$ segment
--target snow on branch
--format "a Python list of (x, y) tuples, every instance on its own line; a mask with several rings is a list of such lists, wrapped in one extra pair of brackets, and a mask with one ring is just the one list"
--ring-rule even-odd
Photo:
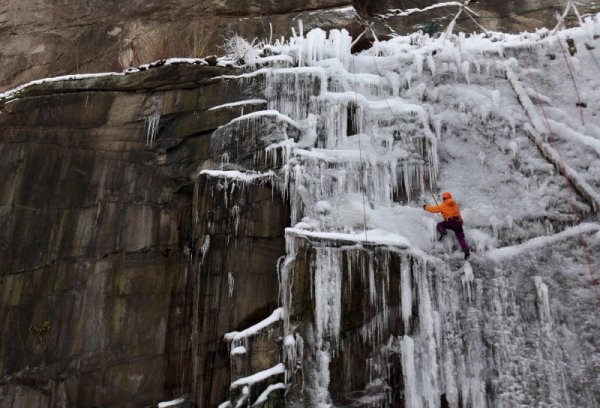
[(239, 35), (235, 35), (227, 39), (222, 47), (226, 55), (236, 61), (241, 61), (246, 64), (253, 64), (259, 57), (259, 52), (258, 47), (255, 46), (256, 40), (255, 38), (251, 43)]
[(461, 7), (462, 3), (455, 1), (450, 1), (448, 2), (439, 3), (423, 8), (424, 9), (414, 8), (405, 10), (399, 9), (392, 9), (386, 14), (382, 17), (404, 17), (409, 16), (412, 14), (426, 12), (434, 9), (448, 7), (452, 6)]

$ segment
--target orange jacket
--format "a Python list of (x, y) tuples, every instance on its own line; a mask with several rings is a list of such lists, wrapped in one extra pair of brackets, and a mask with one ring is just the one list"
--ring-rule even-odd
[(432, 213), (441, 213), (445, 221), (446, 219), (453, 218), (457, 218), (460, 220), (462, 220), (459, 207), (454, 200), (450, 198), (451, 199), (445, 199), (440, 205), (434, 206), (425, 206), (425, 210)]

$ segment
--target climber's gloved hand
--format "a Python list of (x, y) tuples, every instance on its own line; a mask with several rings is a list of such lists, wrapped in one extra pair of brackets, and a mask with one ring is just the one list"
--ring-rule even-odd
[(422, 207), (424, 209), (426, 209), (426, 204), (423, 204)]

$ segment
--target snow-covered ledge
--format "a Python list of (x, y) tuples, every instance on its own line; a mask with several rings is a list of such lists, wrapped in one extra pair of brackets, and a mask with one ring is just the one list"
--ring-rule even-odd
[(265, 380), (269, 378), (277, 375), (281, 375), (285, 373), (285, 367), (283, 363), (276, 364), (277, 365), (266, 370), (261, 371), (250, 376), (238, 379), (231, 384), (231, 389), (234, 389), (245, 386), (250, 386), (254, 384)]
[(281, 320), (282, 320), (284, 311), (283, 308), (280, 307), (273, 312), (270, 316), (258, 323), (240, 332), (236, 331), (225, 334), (224, 338), (228, 341), (237, 341), (248, 337), (256, 334), (267, 327), (268, 327)]

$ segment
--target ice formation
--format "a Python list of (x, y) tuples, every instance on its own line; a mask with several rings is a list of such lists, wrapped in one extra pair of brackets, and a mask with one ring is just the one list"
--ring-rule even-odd
[[(599, 204), (600, 125), (592, 111), (600, 105), (600, 81), (587, 71), (595, 61), (594, 50), (570, 59), (586, 89), (586, 121), (579, 121), (578, 96), (570, 89), (559, 94), (552, 85), (567, 73), (563, 62), (547, 55), (560, 52), (559, 38), (545, 30), (517, 35), (496, 33), (467, 36), (447, 33), (436, 39), (419, 33), (375, 43), (371, 49), (352, 55), (352, 37), (344, 30), (305, 32), (300, 24), (291, 39), (268, 45), (269, 51), (280, 58), (254, 56), (248, 73), (227, 79), (262, 86), (263, 94), (242, 104), (265, 104), (265, 110), (243, 114), (215, 132), (212, 144), (237, 166), (260, 165), (270, 169), (268, 174), (219, 169), (202, 171), (205, 175), (223, 179), (223, 189), (233, 189), (229, 183), (248, 183), (266, 175), (291, 205), (291, 226), (286, 232), (288, 254), (281, 263), (279, 288), (282, 309), (249, 331), (225, 335), (239, 353), (242, 338), (280, 320), (284, 325), (283, 364), (272, 369), (292, 379), (296, 370), (302, 369), (307, 399), (315, 406), (337, 406), (330, 393), (332, 362), (357, 344), (341, 331), (348, 294), (357, 282), (364, 291), (363, 308), (369, 312), (358, 331), (361, 343), (372, 347), (365, 359), (366, 388), (355, 391), (368, 406), (395, 406), (392, 387), (381, 386), (391, 377), (389, 358), (399, 357), (403, 385), (402, 398), (406, 407), (434, 407), (595, 406), (600, 399), (600, 385), (593, 384), (594, 364), (600, 364), (600, 349), (592, 342), (576, 338), (587, 326), (597, 335), (600, 328), (594, 314), (594, 288), (581, 275), (582, 257), (573, 262), (568, 253), (580, 251), (579, 242), (598, 248), (598, 222), (579, 223), (585, 216), (591, 222)], [(451, 239), (441, 244), (435, 242), (435, 218), (422, 212), (420, 205), (442, 189), (451, 190), (461, 203), (471, 249), (477, 252), (474, 262), (462, 265), (457, 258), (461, 256)], [(299, 251), (309, 253), (311, 320), (304, 332), (296, 331), (292, 313), (297, 288), (292, 285)], [(581, 28), (568, 30), (569, 37), (598, 44), (600, 16), (586, 18)], [(233, 381), (232, 388), (248, 386), (266, 373)], [(254, 151), (239, 151), (240, 135), (253, 143)], [(585, 350), (594, 357), (587, 364), (574, 349)], [(549, 258), (550, 247), (559, 252)], [(582, 314), (575, 310), (582, 301)]]

